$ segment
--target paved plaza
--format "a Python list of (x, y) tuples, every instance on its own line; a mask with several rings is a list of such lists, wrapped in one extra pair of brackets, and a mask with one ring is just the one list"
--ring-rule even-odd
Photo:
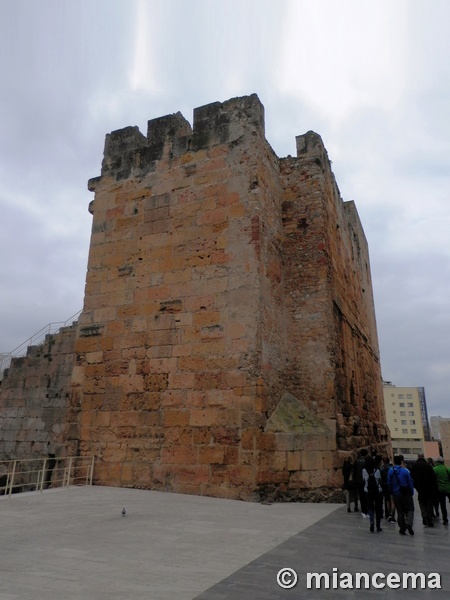
[[(399, 535), (398, 528), (383, 521), (383, 533), (370, 534), (367, 521), (357, 513), (348, 514), (343, 505), (290, 503), (269, 505), (131, 489), (92, 486), (50, 490), (0, 497), (1, 533), (0, 568), (0, 600), (142, 600), (285, 600), (313, 598), (428, 598), (437, 594), (448, 598), (450, 591), (449, 530), (439, 523), (432, 529), (425, 529), (416, 511), (415, 537)], [(306, 574), (310, 572), (332, 573), (369, 573), (438, 572), (441, 578), (442, 590), (365, 589), (307, 589)], [(276, 583), (277, 573), (287, 566), (298, 574), (298, 583), (293, 589), (283, 589)]]

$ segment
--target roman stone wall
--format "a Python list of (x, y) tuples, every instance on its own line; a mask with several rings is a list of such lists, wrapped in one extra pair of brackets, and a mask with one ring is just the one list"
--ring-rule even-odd
[(67, 446), (67, 413), (73, 365), (76, 330), (76, 322), (71, 326), (62, 328), (58, 333), (47, 335), (43, 344), (28, 347), (26, 356), (13, 358), (8, 369), (4, 372), (0, 387), (0, 460), (42, 458), (51, 453), (62, 457), (73, 452), (73, 448)]
[(312, 132), (298, 138), (298, 157), (279, 160), (265, 139), (263, 108), (256, 95), (204, 106), (194, 111), (193, 129), (180, 113), (150, 121), (146, 138), (133, 126), (107, 135), (101, 176), (89, 181), (95, 196), (90, 208), (93, 218), (84, 310), (80, 319), (72, 397), (73, 423), (79, 423), (80, 452), (98, 456), (97, 482), (233, 497), (310, 498), (313, 489), (328, 497), (340, 483), (340, 451), (354, 445), (379, 445), (388, 442), (383, 425), (381, 382), (367, 248), (354, 206), (341, 201), (321, 139)]
[[(302, 390), (307, 397), (306, 402), (322, 419), (336, 419), (338, 449), (350, 450), (368, 443), (377, 446), (387, 441), (388, 433), (385, 424), (384, 404), (380, 400), (382, 393), (376, 323), (370, 272), (368, 247), (354, 202), (342, 202), (321, 138), (312, 131), (297, 138), (298, 158), (282, 159), (281, 163), (286, 182), (283, 206), (286, 237), (285, 254), (292, 259), (286, 262), (288, 307), (292, 321), (290, 328), (292, 338), (290, 370), (286, 375), (293, 389)], [(301, 354), (294, 351), (297, 347), (302, 349)]]
[(278, 158), (264, 137), (264, 109), (256, 94), (194, 109), (193, 126), (179, 113), (149, 121), (147, 136), (132, 126), (107, 134), (100, 177), (89, 180), (88, 188), (96, 194), (89, 208), (93, 218), (83, 310), (76, 327), (66, 328), (12, 364), (1, 386), (0, 423), (2, 455), (17, 458), (45, 453), (49, 443), (58, 445), (58, 453), (95, 455), (95, 483), (246, 499), (297, 500), (328, 500), (340, 497), (342, 456), (361, 447), (388, 448), (390, 438), (385, 425), (379, 357), (367, 243), (353, 202), (342, 202), (323, 143), (313, 131), (297, 137), (297, 157)]
[[(263, 398), (278, 385), (277, 353), (273, 349), (277, 335), (276, 310), (264, 268), (272, 253), (273, 233), (261, 231), (265, 223), (261, 215), (275, 200), (268, 168), (274, 170), (277, 160), (264, 141), (262, 106), (251, 97), (223, 106), (217, 103), (194, 112), (194, 133), (179, 114), (149, 122), (149, 145), (136, 129), (120, 130), (107, 138), (101, 179), (91, 182), (97, 193), (92, 208), (94, 217), (85, 302), (77, 348), (80, 363), (75, 367), (74, 392), (80, 403), (80, 439), (82, 451), (95, 451), (102, 460), (97, 473), (99, 480), (124, 485), (137, 485), (226, 496), (238, 494), (241, 486), (247, 491), (255, 487), (255, 436), (263, 424)], [(273, 356), (272, 372), (262, 376), (261, 363)], [(260, 170), (269, 181), (267, 189), (257, 183)], [(249, 152), (253, 145), (261, 146), (261, 153)], [(239, 446), (243, 434), (247, 441), (245, 448)]]

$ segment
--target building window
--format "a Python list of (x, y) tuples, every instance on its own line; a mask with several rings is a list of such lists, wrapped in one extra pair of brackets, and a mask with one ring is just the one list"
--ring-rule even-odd
[(413, 404), (415, 403), (411, 402), (406, 403), (408, 404), (408, 407), (412, 407), (415, 405)]
[(404, 402), (400, 402), (399, 405), (401, 407), (405, 407), (405, 403)]
[(394, 419), (394, 422), (397, 422), (397, 419)]
[(395, 428), (395, 431), (398, 431), (398, 428)]
[(416, 424), (415, 420), (410, 420), (409, 424), (411, 425), (415, 425)]
[(408, 432), (408, 430), (406, 429), (402, 429), (402, 434), (407, 434)]
[(408, 424), (407, 423), (407, 421), (405, 420), (401, 420), (401, 424), (404, 425)]
[(406, 411), (400, 411), (400, 416), (406, 416)]
[(416, 434), (417, 433), (416, 429), (411, 429), (411, 434)]
[(412, 397), (412, 394), (406, 394), (406, 398), (408, 399), (412, 399), (413, 395)]
[(414, 411), (409, 411), (408, 414), (410, 416), (414, 416)]

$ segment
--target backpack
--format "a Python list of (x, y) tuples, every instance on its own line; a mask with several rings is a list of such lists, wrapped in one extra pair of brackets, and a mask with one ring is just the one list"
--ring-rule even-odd
[(404, 496), (412, 496), (411, 491), (408, 485), (401, 485), (400, 482), (397, 471), (394, 468), (393, 472), (397, 480), (400, 490), (400, 494)]
[(376, 496), (379, 492), (377, 481), (376, 481), (374, 473), (370, 474), (369, 473), (368, 481), (368, 485), (367, 490), (369, 495), (372, 496)]
[(390, 466), (388, 465), (384, 465), (380, 467), (381, 482), (382, 486), (387, 486), (387, 482), (388, 472), (390, 468)]

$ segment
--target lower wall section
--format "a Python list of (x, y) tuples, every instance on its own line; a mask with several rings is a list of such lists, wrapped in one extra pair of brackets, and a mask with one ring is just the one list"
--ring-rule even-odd
[[(155, 392), (155, 406), (148, 405), (145, 410), (130, 406), (128, 411), (110, 411), (101, 403), (88, 413), (78, 413), (77, 394), (70, 393), (75, 353), (76, 324), (48, 337), (42, 345), (29, 348), (27, 356), (13, 360), (1, 383), (0, 404), (0, 460), (49, 456), (60, 458), (78, 453), (95, 456), (94, 483), (98, 484), (213, 496), (254, 501), (335, 501), (341, 499), (341, 467), (344, 453), (336, 447), (336, 419), (322, 420), (312, 413), (303, 402), (287, 392), (275, 403), (277, 407), (262, 427), (257, 421), (249, 422), (244, 411), (231, 423), (232, 411), (220, 418), (218, 407), (208, 409), (175, 407), (163, 413), (156, 399), (161, 393)], [(99, 437), (97, 442), (80, 442), (80, 430), (83, 426)], [(260, 378), (254, 390), (254, 405), (265, 406)]]
[[(95, 452), (96, 458), (94, 482), (100, 484), (259, 501), (334, 501), (341, 497), (341, 458), (336, 447), (336, 421), (323, 422), (311, 413), (304, 404), (289, 393), (285, 392), (264, 428), (256, 427), (231, 428), (205, 425), (198, 418), (198, 411), (179, 411), (177, 425), (164, 430), (155, 428), (138, 438), (143, 425), (138, 422), (144, 415), (137, 412), (129, 413), (122, 423), (129, 433), (133, 430), (136, 438), (119, 439), (119, 424), (111, 412), (101, 411), (80, 417), (89, 419), (90, 426), (100, 432), (97, 444), (81, 442), (81, 453)], [(132, 428), (129, 422), (133, 414), (136, 421)]]

